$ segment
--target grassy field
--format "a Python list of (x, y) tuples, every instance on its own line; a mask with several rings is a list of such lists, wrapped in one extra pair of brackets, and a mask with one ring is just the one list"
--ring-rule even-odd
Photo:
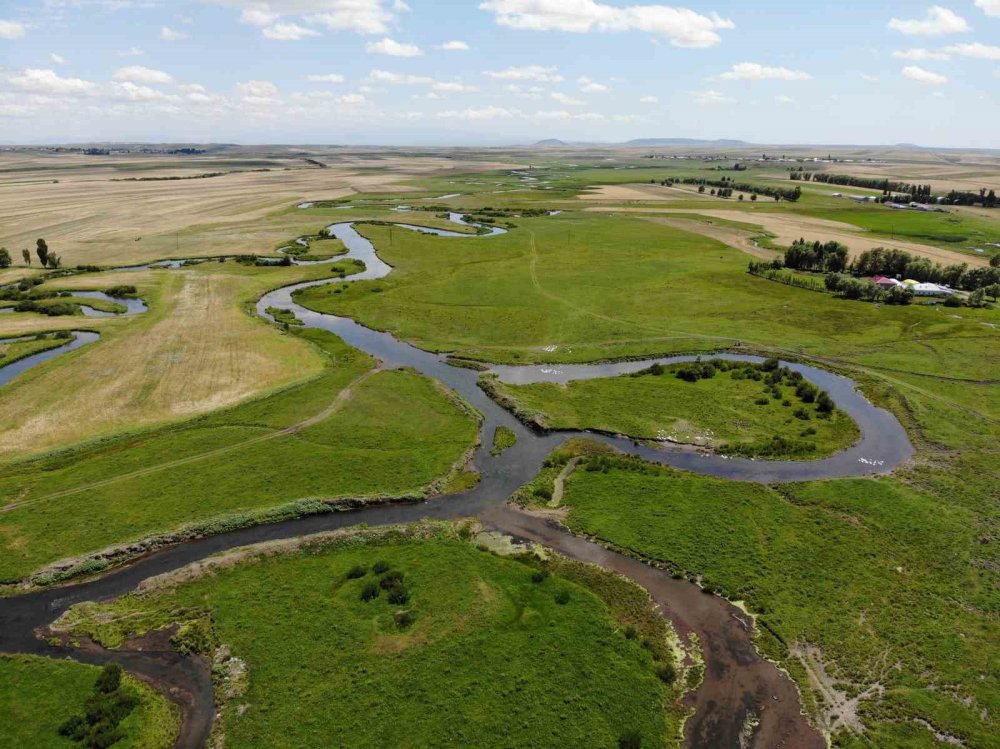
[[(570, 361), (709, 350), (741, 343), (752, 348), (774, 346), (808, 355), (838, 357), (907, 340), (969, 340), (970, 350), (1000, 351), (1000, 335), (981, 323), (1000, 323), (997, 310), (962, 310), (958, 317), (927, 306), (877, 307), (783, 286), (745, 274), (747, 255), (736, 249), (677, 228), (656, 226), (635, 217), (571, 213), (553, 217), (515, 220), (519, 228), (507, 235), (466, 241), (395, 232), (390, 244), (388, 229), (378, 226), (361, 227), (395, 271), (380, 281), (356, 283), (337, 295), (329, 287), (300, 292), (299, 301), (315, 309), (353, 317), (370, 326), (385, 329), (426, 348), (501, 362)], [(934, 370), (934, 363), (915, 353), (909, 365), (917, 371)]]
[(323, 331), (306, 331), (301, 334), (322, 348), (327, 366), (320, 375), (268, 397), (174, 427), (101, 442), (0, 469), (0, 521), (0, 581), (13, 582), (57, 560), (98, 551), (110, 545), (192, 526), (206, 530), (263, 520), (265, 512), (283, 505), (286, 516), (324, 510), (323, 500), (350, 497), (418, 496), (450, 474), (476, 439), (476, 421), (452, 396), (427, 378), (404, 371), (372, 372), (373, 361)]
[[(98, 668), (68, 661), (59, 661), (36, 657), (0, 655), (0, 741), (2, 749), (71, 749), (80, 745), (58, 734), (59, 726), (74, 713), (82, 713), (85, 700), (91, 693), (99, 672)], [(126, 676), (127, 689), (138, 695), (141, 704), (120, 724), (125, 736), (110, 749), (168, 749), (173, 746), (178, 727), (176, 708), (160, 695), (138, 680)]]
[(685, 365), (673, 365), (658, 375), (648, 372), (611, 378), (573, 381), (566, 386), (548, 383), (515, 386), (495, 382), (500, 397), (513, 401), (517, 411), (546, 429), (591, 429), (622, 434), (637, 438), (661, 440), (725, 449), (740, 448), (752, 454), (765, 443), (777, 437), (800, 449), (795, 456), (812, 458), (834, 453), (852, 444), (860, 436), (851, 419), (839, 410), (824, 419), (814, 403), (805, 404), (795, 393), (795, 388), (787, 381), (775, 386), (782, 396), (776, 397), (771, 387), (744, 376), (741, 369), (721, 371), (711, 378), (690, 382), (675, 377)]
[[(380, 532), (381, 537), (342, 536), (332, 545), (310, 544), (303, 549), (246, 561), (220, 562), (213, 574), (162, 586), (146, 594), (128, 596), (111, 605), (83, 607), (74, 628), (114, 645), (125, 632), (149, 630), (178, 620), (210, 622), (211, 639), (247, 665), (241, 689), (228, 682), (221, 723), (227, 747), (433, 746), (452, 747), (615, 747), (624, 735), (639, 733), (643, 747), (676, 746), (679, 724), (674, 692), (657, 677), (653, 652), (667, 649), (667, 631), (644, 594), (614, 575), (601, 575), (600, 593), (614, 597), (606, 602), (583, 586), (595, 574), (582, 566), (562, 563), (551, 576), (533, 582), (533, 566), (497, 556), (440, 531)], [(637, 616), (657, 633), (649, 649), (624, 634)], [(394, 587), (379, 588), (379, 580), (401, 573), (403, 596), (391, 599)], [(378, 592), (372, 601), (361, 597), (368, 585)]]
[[(265, 290), (299, 279), (325, 277), (330, 270), (321, 266), (294, 268), (254, 268), (230, 262), (199, 265), (190, 270), (163, 270), (116, 274), (88, 274), (46, 283), (54, 289), (99, 288), (114, 283), (133, 283), (151, 308), (145, 314), (120, 318), (87, 318), (86, 327), (101, 332), (102, 340), (31, 370), (0, 391), (0, 459), (7, 461), (86, 440), (193, 417), (315, 375), (323, 368), (322, 358), (302, 340), (280, 335), (264, 322), (248, 315), (245, 307)], [(80, 318), (57, 318), (51, 323), (34, 314), (0, 316), (0, 334), (81, 326)]]
[[(986, 544), (1000, 497), (997, 491), (995, 425), (911, 392), (901, 401), (899, 393), (869, 385), (905, 416), (921, 449), (915, 462), (892, 478), (825, 481), (774, 488), (718, 480), (605, 456), (579, 465), (564, 481), (560, 515), (573, 531), (593, 535), (630, 553), (658, 560), (735, 600), (743, 600), (762, 626), (761, 648), (785, 666), (804, 690), (810, 712), (835, 735), (835, 747), (938, 747), (922, 721), (969, 747), (992, 747), (999, 720), (990, 707), (1000, 699), (1000, 684), (993, 666), (998, 656), (994, 613), (998, 604), (994, 571), (996, 552)], [(552, 494), (554, 478), (574, 452), (563, 451), (521, 498), (544, 506)], [(860, 723), (853, 731), (842, 723), (855, 712), (849, 700), (860, 694)]]

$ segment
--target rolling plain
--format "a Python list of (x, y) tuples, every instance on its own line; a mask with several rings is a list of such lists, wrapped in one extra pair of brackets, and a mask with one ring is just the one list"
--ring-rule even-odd
[[(229, 746), (768, 747), (994, 747), (1000, 730), (997, 510), (1000, 505), (1000, 306), (989, 274), (1000, 273), (1000, 209), (953, 206), (929, 213), (851, 199), (880, 191), (790, 180), (790, 169), (931, 183), (942, 191), (1000, 186), (1000, 158), (981, 152), (948, 152), (949, 164), (924, 151), (789, 150), (764, 161), (756, 150), (534, 148), (429, 150), (222, 148), (188, 158), (135, 153), (104, 157), (26, 149), (0, 152), (0, 241), (15, 261), (0, 276), (14, 303), (35, 298), (68, 305), (67, 315), (30, 309), (0, 314), (0, 367), (23, 367), (0, 387), (0, 722), (0, 746), (72, 747), (58, 727), (83, 707), (105, 662), (123, 662), (137, 701), (114, 747)], [(844, 244), (846, 277), (866, 251), (885, 247), (910, 254), (908, 269), (965, 265), (950, 297), (856, 297), (827, 283), (830, 269), (779, 267), (798, 238)], [(784, 367), (792, 363), (850, 379), (879, 420), (901, 425), (906, 458), (891, 465), (860, 460), (819, 479), (760, 481), (771, 464), (833, 460), (865, 436), (837, 400)], [(40, 237), (62, 258), (59, 269), (21, 263)], [(725, 198), (697, 190), (724, 177), (754, 186)], [(178, 670), (202, 675), (184, 691), (165, 688)], [(361, 239), (341, 242), (320, 233), (350, 223)], [(797, 200), (773, 200), (767, 191), (799, 185)], [(286, 304), (257, 309), (293, 283)], [(84, 346), (61, 348), (81, 332), (99, 334)], [(142, 660), (153, 645), (169, 655), (162, 663)], [(309, 256), (284, 252), (309, 236)], [(126, 315), (122, 302), (139, 299), (147, 309)], [(723, 354), (748, 358), (740, 367), (720, 363)], [(78, 294), (105, 291), (103, 304)]]

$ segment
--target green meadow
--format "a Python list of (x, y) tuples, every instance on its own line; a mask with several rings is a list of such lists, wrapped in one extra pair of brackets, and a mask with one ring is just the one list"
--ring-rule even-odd
[[(612, 575), (597, 575), (581, 565), (557, 564), (551, 574), (539, 573), (538, 565), (497, 556), (443, 530), (430, 530), (340, 536), (329, 543), (308, 543), (300, 550), (263, 555), (237, 563), (224, 562), (211, 574), (103, 605), (87, 605), (69, 613), (73, 632), (87, 632), (113, 647), (127, 633), (148, 631), (181, 620), (209, 652), (223, 646), (247, 668), (238, 685), (227, 681), (220, 725), (227, 747), (492, 747), (615, 747), (623, 736), (638, 735), (644, 748), (676, 746), (680, 723), (675, 691), (657, 676), (655, 651), (669, 654), (668, 632), (643, 591)], [(643, 627), (655, 641), (646, 647), (632, 634)], [(587, 588), (592, 578), (603, 583), (594, 587), (605, 600)]]
[(174, 427), (99, 442), (0, 468), (0, 503), (10, 506), (0, 513), (0, 536), (5, 551), (0, 556), (0, 580), (10, 584), (57, 560), (97, 552), (108, 546), (193, 526), (206, 531), (264, 519), (263, 512), (298, 502), (288, 513), (322, 510), (322, 499), (418, 496), (448, 477), (476, 439), (477, 422), (472, 413), (451, 394), (424, 377), (405, 371), (372, 372), (373, 361), (324, 331), (302, 331), (326, 356), (327, 366), (320, 376), (275, 394)]
[(491, 385), (502, 399), (511, 401), (520, 415), (547, 429), (590, 429), (627, 435), (631, 437), (700, 445), (724, 450), (738, 448), (750, 452), (777, 438), (801, 449), (796, 455), (814, 459), (849, 447), (860, 435), (850, 418), (839, 409), (824, 415), (814, 402), (804, 404), (788, 381), (770, 387), (742, 375), (743, 369), (719, 370), (713, 377), (690, 382), (675, 376), (685, 365), (673, 365), (655, 374), (648, 370), (634, 375), (573, 381), (565, 385), (546, 383), (515, 386), (496, 381)]
[[(68, 661), (59, 661), (40, 657), (0, 655), (0, 748), (9, 749), (72, 749), (81, 745), (60, 735), (59, 728), (72, 715), (83, 712), (85, 701), (91, 694), (99, 673), (99, 668)], [(134, 678), (126, 677), (124, 689), (139, 698), (139, 704), (120, 724), (124, 737), (112, 745), (111, 749), (168, 749), (173, 746), (178, 727), (177, 709), (158, 693)]]

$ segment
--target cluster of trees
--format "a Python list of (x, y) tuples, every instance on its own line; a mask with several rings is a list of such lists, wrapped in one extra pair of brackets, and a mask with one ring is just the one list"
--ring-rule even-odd
[[(808, 172), (800, 168), (791, 170), (789, 176), (792, 181), (818, 182), (827, 184), (865, 188), (882, 191), (880, 202), (899, 201), (907, 202), (912, 201), (926, 203), (934, 200), (933, 191), (931, 184), (914, 184), (882, 178), (851, 175), (829, 174), (821, 172)], [(952, 205), (970, 206), (979, 205), (988, 208), (1000, 206), (994, 189), (981, 188), (978, 192), (953, 190), (943, 196), (943, 202)]]
[(887, 193), (893, 192), (908, 195), (914, 200), (930, 200), (933, 186), (907, 183), (891, 180), (887, 178), (857, 176), (853, 175), (830, 174), (822, 172), (807, 172), (800, 167), (790, 172), (790, 179), (794, 181), (816, 182), (835, 185), (856, 187), (877, 190)]
[(945, 266), (897, 249), (876, 248), (862, 252), (851, 264), (850, 269), (853, 274), (859, 276), (883, 275), (889, 277), (900, 277), (923, 282), (939, 283), (959, 289), (970, 291), (1000, 283), (1000, 261), (991, 260), (991, 267), (982, 267), (970, 268), (964, 263)]
[(994, 208), (1000, 205), (996, 195), (995, 190), (982, 188), (979, 192), (958, 191), (952, 190), (944, 198), (945, 202), (952, 205), (969, 206), (981, 205), (986, 208)]
[(86, 699), (84, 715), (73, 715), (60, 726), (59, 733), (89, 749), (107, 749), (123, 739), (125, 735), (119, 724), (138, 706), (139, 700), (135, 691), (122, 684), (122, 667), (116, 664), (108, 664), (103, 669), (95, 685), (93, 694)]
[(816, 291), (824, 291), (826, 286), (814, 276), (793, 273), (774, 261), (749, 261), (748, 266), (748, 273), (791, 286)]
[(697, 185), (701, 187), (712, 187), (727, 191), (727, 195), (732, 195), (733, 191), (770, 196), (777, 201), (784, 200), (791, 202), (797, 201), (801, 196), (801, 188), (797, 186), (793, 189), (770, 186), (758, 186), (746, 183), (737, 183), (732, 178), (726, 177), (716, 180), (712, 180), (701, 178), (688, 177), (680, 180), (681, 184)]
[(848, 255), (848, 248), (837, 241), (808, 243), (803, 237), (794, 241), (785, 253), (783, 265), (793, 269), (820, 272), (841, 272), (847, 267)]
[[(61, 258), (50, 250), (44, 239), (38, 239), (36, 242), (36, 254), (42, 267), (47, 267), (53, 269), (58, 269), (61, 265)], [(8, 250), (4, 247), (0, 247), (0, 268), (6, 268), (11, 266), (12, 262), (12, 258)], [(32, 256), (30, 251), (26, 247), (22, 251), (22, 259), (25, 265), (32, 265)]]
[[(42, 267), (47, 267), (55, 270), (61, 266), (61, 258), (49, 249), (48, 245), (44, 239), (39, 238), (36, 242), (36, 255)], [(31, 265), (32, 261), (30, 251), (26, 248), (22, 250), (22, 256), (26, 265)]]

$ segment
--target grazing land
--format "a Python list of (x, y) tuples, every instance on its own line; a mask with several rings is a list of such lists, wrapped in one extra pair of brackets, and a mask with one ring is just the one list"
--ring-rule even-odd
[[(0, 741), (2, 749), (69, 749), (80, 745), (59, 734), (60, 726), (74, 714), (82, 713), (100, 672), (98, 668), (69, 661), (57, 661), (40, 657), (0, 655)], [(141, 682), (126, 675), (124, 689), (138, 698), (138, 705), (119, 725), (124, 737), (114, 744), (114, 748), (145, 749), (170, 749), (178, 730), (176, 709), (162, 696)]]
[[(0, 580), (10, 583), (64, 558), (71, 558), (54, 569), (80, 571), (72, 557), (97, 553), (106, 547), (163, 533), (162, 541), (272, 519), (330, 510), (327, 501), (423, 495), (465, 464), (464, 456), (475, 440), (476, 422), (466, 406), (432, 381), (407, 371), (373, 371), (374, 362), (325, 332), (305, 331), (301, 335), (315, 344), (327, 366), (311, 379), (263, 398), (174, 427), (101, 441), (0, 469), (0, 536), (3, 540)], [(101, 569), (100, 560), (81, 564)]]
[[(606, 602), (586, 588), (592, 571), (565, 563), (534, 579), (539, 566), (501, 558), (443, 530), (335, 537), (329, 547), (320, 541), (296, 550), (221, 560), (210, 575), (180, 575), (113, 604), (81, 607), (59, 625), (115, 646), (125, 637), (179, 622), (190, 631), (207, 632), (199, 639), (220, 664), (220, 649), (229, 661), (240, 660), (240, 683), (227, 682), (220, 729), (228, 747), (377, 746), (529, 747), (542, 746), (614, 746), (625, 735), (638, 734), (644, 747), (675, 746), (680, 721), (675, 692), (657, 676), (654, 652), (672, 661), (667, 630), (643, 593), (609, 574), (597, 590), (612, 597)], [(625, 632), (653, 628), (649, 648)]]
[(611, 378), (574, 381), (565, 386), (549, 383), (516, 386), (494, 383), (500, 397), (511, 400), (521, 416), (546, 429), (588, 429), (627, 435), (636, 438), (706, 446), (727, 452), (774, 457), (799, 457), (812, 459), (840, 451), (856, 441), (859, 432), (848, 417), (840, 411), (826, 412), (817, 407), (813, 391), (807, 404), (796, 392), (796, 382), (787, 379), (776, 385), (762, 384), (758, 368), (718, 369), (709, 365), (710, 377), (688, 382), (679, 376), (695, 369), (689, 365), (674, 366)]
[[(775, 201), (763, 189), (790, 189), (793, 163), (837, 174), (895, 176), (949, 190), (998, 185), (1000, 161), (989, 155), (852, 149), (787, 153), (808, 162), (761, 160), (759, 150), (567, 148), (397, 152), (316, 148), (322, 169), (278, 146), (191, 159), (0, 153), (0, 200), (6, 218), (0, 237), (18, 267), (0, 270), (0, 285), (44, 273), (21, 265), (20, 249), (44, 235), (70, 274), (46, 277), (42, 289), (76, 292), (132, 284), (150, 309), (143, 314), (104, 318), (0, 314), (0, 338), (87, 329), (101, 339), (31, 369), (0, 388), (0, 579), (4, 593), (104, 571), (145, 551), (236, 528), (399, 498), (416, 499), (467, 489), (523, 460), (530, 435), (503, 427), (479, 434), (479, 415), (444, 385), (410, 370), (392, 370), (328, 333), (295, 325), (291, 310), (270, 324), (254, 315), (255, 300), (272, 288), (362, 271), (355, 259), (277, 267), (278, 250), (335, 222), (353, 222), (392, 270), (385, 278), (312, 287), (294, 296), (307, 309), (346, 317), (463, 364), (569, 364), (675, 354), (754, 353), (834, 370), (855, 380), (865, 396), (900, 420), (917, 453), (886, 475), (786, 484), (737, 483), (669, 469), (578, 441), (555, 452), (514, 499), (532, 513), (741, 602), (758, 623), (758, 648), (794, 677), (810, 720), (838, 747), (993, 749), (999, 730), (996, 516), (1000, 500), (1000, 310), (992, 294), (979, 306), (922, 298), (896, 305), (848, 299), (748, 274), (748, 261), (777, 257), (795, 240), (840, 240), (855, 254), (872, 246), (897, 247), (936, 261), (985, 268), (1000, 251), (998, 209), (949, 206), (934, 214), (861, 203), (832, 193), (880, 196), (880, 191), (803, 182), (800, 199)], [(614, 746), (637, 731), (645, 748), (679, 743), (681, 693), (657, 677), (667, 634), (633, 613), (650, 602), (633, 588), (588, 584), (588, 574), (552, 555), (537, 583), (538, 559), (501, 559), (438, 527), (341, 538), (331, 545), (236, 553), (199, 574), (148, 584), (144, 594), (75, 609), (76, 627), (113, 646), (126, 634), (184, 622), (228, 668), (247, 663), (246, 691), (225, 698), (220, 722), (229, 746), (323, 747), (337, 745)], [(723, 372), (690, 383), (667, 372), (551, 385), (493, 385), (522, 413), (545, 427), (596, 429), (764, 456), (777, 439), (814, 443), (809, 453), (779, 455), (806, 460), (836, 452), (857, 439), (856, 427), (838, 410), (825, 419), (786, 382), (765, 397), (764, 383)], [(17, 715), (14, 745), (67, 746), (48, 729), (79, 709), (97, 672), (74, 663), (0, 657), (0, 727)], [(75, 267), (221, 255), (246, 257), (177, 268), (114, 272)], [(711, 196), (680, 180), (725, 177), (759, 187), (758, 200)], [(382, 558), (405, 579), (406, 602), (390, 605), (388, 587), (362, 602)], [(508, 230), (488, 238), (450, 221), (452, 211)], [(3, 344), (4, 363), (52, 344), (44, 339)], [(469, 238), (437, 237), (392, 227), (395, 222), (466, 231)], [(339, 257), (341, 243), (317, 239), (302, 258)], [(494, 449), (478, 467), (468, 461), (478, 439)], [(685, 665), (685, 686), (696, 687), (698, 671)]]

